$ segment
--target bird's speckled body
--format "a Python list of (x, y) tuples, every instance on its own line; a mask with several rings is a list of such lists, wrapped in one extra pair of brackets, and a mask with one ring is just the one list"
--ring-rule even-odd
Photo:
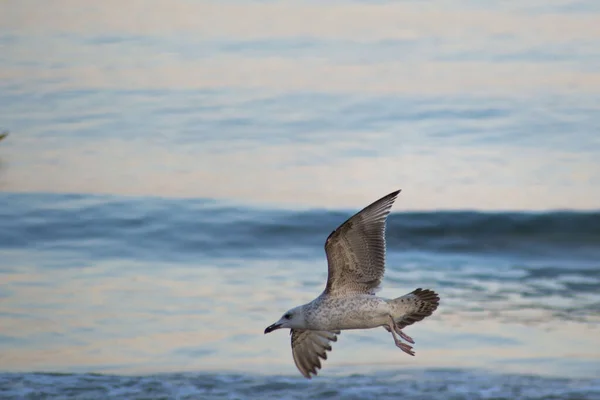
[(366, 329), (378, 327), (387, 323), (388, 315), (392, 314), (397, 318), (404, 314), (399, 307), (392, 307), (388, 300), (376, 296), (363, 294), (343, 297), (331, 297), (323, 294), (311, 302), (302, 307), (305, 320), (305, 324), (306, 329), (320, 330), (333, 330)]

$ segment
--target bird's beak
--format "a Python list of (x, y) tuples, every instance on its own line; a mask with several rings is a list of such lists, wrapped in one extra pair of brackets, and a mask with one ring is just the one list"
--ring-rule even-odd
[(280, 329), (282, 324), (278, 323), (275, 323), (269, 326), (265, 329), (264, 334), (266, 334), (278, 329)]

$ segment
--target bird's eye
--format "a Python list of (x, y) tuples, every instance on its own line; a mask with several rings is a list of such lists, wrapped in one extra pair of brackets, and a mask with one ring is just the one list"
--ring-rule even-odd
[(284, 315), (284, 319), (290, 320), (289, 319), (291, 318), (291, 314), (288, 313)]

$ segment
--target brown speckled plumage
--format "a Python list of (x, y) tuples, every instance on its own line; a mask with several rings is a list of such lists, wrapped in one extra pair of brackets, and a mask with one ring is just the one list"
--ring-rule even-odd
[(400, 189), (384, 197), (368, 206), (353, 216), (330, 234), (325, 243), (325, 247), (328, 263), (328, 278), (325, 292), (331, 295), (345, 295), (351, 293), (361, 293), (374, 294), (380, 284), (384, 274), (386, 245), (385, 240), (385, 225), (387, 217)]

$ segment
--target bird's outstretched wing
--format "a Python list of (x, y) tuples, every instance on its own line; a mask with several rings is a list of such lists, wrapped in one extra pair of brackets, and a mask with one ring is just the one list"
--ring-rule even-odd
[(354, 293), (374, 294), (380, 284), (384, 274), (386, 245), (385, 240), (385, 226), (387, 217), (400, 189), (376, 201), (353, 216), (330, 234), (325, 244), (325, 249), (328, 262), (328, 278), (325, 293), (332, 296), (341, 296)]
[(321, 331), (307, 330), (291, 329), (291, 342), (293, 357), (295, 363), (298, 369), (304, 377), (311, 379), (311, 374), (317, 376), (317, 370), (321, 368), (321, 359), (326, 360), (328, 356), (326, 352), (331, 350), (330, 342), (335, 342), (341, 331)]

